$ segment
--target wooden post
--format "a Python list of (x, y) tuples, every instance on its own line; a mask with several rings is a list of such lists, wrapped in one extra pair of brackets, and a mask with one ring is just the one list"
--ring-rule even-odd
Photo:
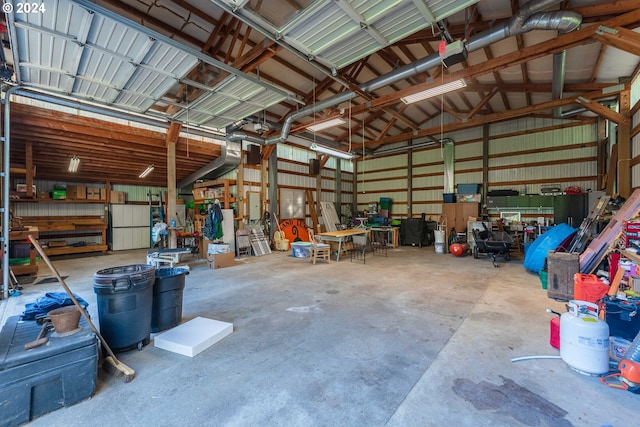
[(172, 122), (167, 132), (166, 146), (167, 152), (167, 186), (166, 209), (166, 222), (169, 226), (169, 248), (173, 249), (177, 248), (177, 229), (171, 226), (171, 220), (176, 218), (176, 200), (177, 196), (176, 181), (176, 143), (178, 139), (181, 127), (181, 123)]

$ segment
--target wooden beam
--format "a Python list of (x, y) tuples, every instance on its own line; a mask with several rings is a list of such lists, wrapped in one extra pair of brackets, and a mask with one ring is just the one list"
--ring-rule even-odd
[(612, 121), (616, 124), (630, 126), (630, 118), (616, 112), (611, 109), (604, 106), (595, 101), (579, 96), (576, 98), (576, 102), (593, 112)]
[(474, 107), (467, 115), (467, 119), (469, 119), (473, 117), (485, 104), (487, 104), (490, 99), (494, 96), (497, 91), (497, 87), (495, 87)]
[[(400, 134), (378, 140), (365, 142), (365, 145), (375, 145), (379, 143), (392, 143), (404, 141), (408, 139), (421, 137), (442, 132), (449, 132), (476, 127), (488, 123), (504, 121), (520, 117), (529, 115), (537, 111), (550, 110), (556, 107), (567, 105), (575, 103), (578, 96), (549, 101), (535, 105), (492, 114), (458, 123), (449, 123), (442, 126), (435, 126), (428, 128), (420, 129), (419, 131)], [(621, 85), (621, 89), (606, 93), (599, 91), (589, 93), (583, 95), (584, 98), (593, 100), (614, 95), (624, 90), (628, 89), (629, 85)]]
[[(632, 152), (630, 132), (630, 119), (628, 122), (620, 123), (617, 128), (618, 162), (618, 170), (617, 193), (628, 200), (632, 192), (631, 181), (631, 169), (630, 164)], [(628, 119), (630, 116), (630, 89), (620, 94), (620, 114)]]
[(632, 54), (636, 56), (640, 56), (640, 34), (622, 27), (610, 28), (603, 25), (596, 30), (594, 37), (602, 43), (614, 47)]
[(166, 139), (166, 145), (168, 148), (168, 145), (173, 143), (173, 144), (177, 143), (180, 132), (182, 127), (182, 123), (176, 122), (172, 122), (169, 127), (167, 132)]

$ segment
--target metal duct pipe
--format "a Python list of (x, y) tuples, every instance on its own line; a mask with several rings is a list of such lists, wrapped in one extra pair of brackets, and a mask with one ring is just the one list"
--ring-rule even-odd
[[(572, 31), (578, 28), (581, 22), (581, 15), (568, 11), (549, 12), (538, 14), (536, 13), (560, 2), (562, 0), (541, 0), (528, 2), (509, 20), (495, 28), (486, 31), (470, 38), (467, 44), (467, 51), (473, 51), (486, 47), (505, 38), (535, 29), (557, 30), (563, 33)], [(441, 62), (439, 54), (436, 52), (414, 63), (403, 66), (386, 75), (382, 76), (360, 85), (359, 89), (365, 92), (369, 92), (381, 88), (424, 72), (436, 66)], [(346, 91), (317, 103), (306, 107), (288, 115), (284, 122), (280, 135), (266, 139), (264, 143), (268, 145), (286, 141), (293, 122), (299, 118), (312, 114), (316, 111), (335, 106), (345, 101), (349, 101), (358, 95), (352, 91)]]
[[(565, 74), (566, 54), (566, 50), (558, 53), (553, 54), (553, 69), (552, 92), (552, 100), (562, 99)], [(562, 113), (562, 107), (555, 107), (552, 115), (556, 118), (560, 118)]]
[(264, 144), (264, 138), (258, 137), (260, 136), (251, 135), (245, 132), (240, 131), (236, 131), (227, 135), (227, 141), (233, 142), (237, 142), (246, 141), (256, 143), (261, 145)]
[(180, 189), (186, 187), (206, 175), (214, 171), (219, 170), (221, 175), (237, 168), (241, 161), (241, 146), (239, 142), (233, 141), (226, 141), (221, 146), (221, 156), (220, 156), (198, 170), (189, 175), (179, 182), (176, 187)]
[(71, 100), (47, 94), (23, 87), (18, 87), (14, 94), (41, 101), (63, 106), (66, 107), (90, 112), (107, 116), (124, 120), (129, 120), (148, 125), (157, 126), (163, 128), (169, 128), (169, 123), (167, 122), (134, 115), (96, 106), (86, 104), (79, 101)]
[[(144, 116), (124, 112), (104, 107), (97, 106), (44, 93), (31, 88), (14, 86), (16, 89), (13, 94), (66, 107), (94, 113), (106, 116), (138, 123), (165, 129), (169, 129), (170, 123), (166, 119), (160, 118), (155, 119)], [(188, 133), (214, 139), (222, 140), (224, 135), (208, 132), (195, 128), (190, 128)]]

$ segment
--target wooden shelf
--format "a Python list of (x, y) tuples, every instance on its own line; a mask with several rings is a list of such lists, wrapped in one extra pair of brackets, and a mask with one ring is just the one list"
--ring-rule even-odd
[(56, 247), (46, 247), (44, 252), (48, 255), (57, 255), (72, 254), (92, 252), (105, 252), (109, 249), (106, 243), (107, 224), (101, 217), (95, 216), (62, 216), (58, 217), (22, 217), (23, 224), (37, 226), (39, 233), (39, 239), (44, 246), (46, 242), (58, 239), (90, 237), (100, 236), (100, 243), (88, 243), (82, 246), (76, 246), (68, 245)]
[(79, 253), (98, 252), (105, 252), (108, 250), (108, 246), (106, 245), (96, 245), (74, 246), (65, 246), (49, 248), (44, 248), (45, 253), (52, 256), (59, 255), (75, 254)]
[(105, 204), (109, 202), (107, 200), (87, 199), (63, 199), (41, 198), (34, 198), (30, 199), (22, 198), (17, 199), (12, 199), (11, 202), (24, 203), (94, 203)]
[[(38, 270), (38, 267), (36, 263), (36, 253), (35, 248), (31, 247), (29, 253), (29, 264), (10, 265), (10, 270), (16, 275), (29, 275), (36, 274)], [(29, 234), (37, 240), (39, 236), (39, 228), (34, 226), (30, 226), (25, 229), (27, 230), (11, 231), (9, 233), (10, 246), (12, 241), (18, 242), (16, 241), (27, 242)]]

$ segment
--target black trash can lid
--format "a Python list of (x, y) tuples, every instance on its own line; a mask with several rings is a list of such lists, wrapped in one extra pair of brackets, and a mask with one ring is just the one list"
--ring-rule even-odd
[(189, 274), (189, 267), (164, 267), (162, 268), (157, 268), (155, 271), (155, 278), (165, 278), (169, 277)]
[(104, 269), (100, 270), (94, 274), (94, 285), (106, 285), (111, 286), (115, 282), (124, 280), (128, 280), (134, 284), (151, 281), (153, 281), (155, 277), (155, 266), (143, 264), (135, 264)]

